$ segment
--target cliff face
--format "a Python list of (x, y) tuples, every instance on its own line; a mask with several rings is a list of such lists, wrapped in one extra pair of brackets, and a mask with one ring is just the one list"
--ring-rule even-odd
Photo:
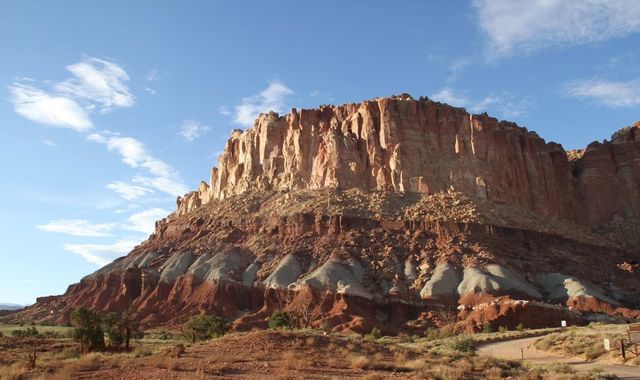
[(423, 99), (415, 100), (407, 95), (339, 106), (324, 106), (318, 109), (296, 111), (281, 117), (274, 113), (260, 115), (251, 130), (233, 132), (219, 161), (218, 168), (213, 168), (209, 184), (203, 182), (198, 190), (178, 200), (177, 214), (182, 215), (207, 203), (212, 199), (221, 199), (250, 190), (347, 189), (354, 188), (400, 192), (435, 193), (452, 189), (478, 198), (516, 205), (543, 215), (574, 221), (594, 228), (616, 216), (637, 221), (640, 214), (640, 134), (638, 125), (619, 131), (610, 142), (590, 144), (580, 159), (571, 163), (561, 144), (547, 143), (536, 134), (509, 122), (501, 122), (486, 115), (471, 115), (461, 109)]
[(46, 297), (12, 318), (44, 319), (63, 322), (75, 307), (83, 305), (98, 310), (132, 310), (145, 325), (177, 323), (196, 313), (217, 313), (229, 319), (237, 329), (262, 326), (275, 308), (306, 316), (311, 327), (333, 326), (334, 331), (368, 332), (374, 325), (388, 332), (420, 332), (438, 319), (434, 317), (443, 305), (457, 305), (461, 324), (476, 331), (487, 323), (514, 328), (521, 321), (529, 327), (558, 326), (561, 320), (588, 322), (590, 313), (607, 313), (618, 318), (640, 318), (640, 252), (640, 124), (625, 128), (613, 135), (611, 142), (593, 143), (584, 150), (569, 152), (516, 125), (427, 100), (403, 96), (297, 111), (281, 117), (273, 113), (259, 116), (251, 130), (233, 132), (208, 184), (203, 181), (197, 190), (177, 199), (177, 212), (156, 223), (156, 232), (133, 251), (69, 287), (65, 295)]

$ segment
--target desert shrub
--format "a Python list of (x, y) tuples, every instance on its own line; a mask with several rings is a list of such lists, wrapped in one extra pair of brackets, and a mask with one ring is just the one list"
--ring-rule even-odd
[(276, 329), (280, 328), (289, 329), (294, 326), (294, 317), (290, 313), (283, 311), (276, 310), (270, 315), (268, 322), (268, 327), (271, 329)]
[(493, 328), (491, 324), (485, 324), (483, 327), (481, 332), (484, 333), (490, 333), (494, 332)]
[(501, 333), (506, 333), (508, 330), (509, 329), (505, 326), (500, 326), (498, 330)]
[(452, 339), (448, 343), (448, 347), (453, 350), (472, 355), (476, 353), (477, 346), (477, 342), (469, 335), (463, 334), (464, 335), (459, 335)]
[(520, 323), (515, 327), (517, 331), (521, 332), (525, 330), (525, 326), (521, 323)]
[(430, 341), (438, 339), (440, 336), (439, 331), (437, 328), (433, 327), (428, 327), (425, 333), (425, 338)]
[(2, 331), (0, 331), (0, 337), (1, 339), (4, 335)]
[(16, 338), (29, 338), (38, 337), (38, 332), (35, 326), (31, 326), (24, 329), (19, 329), (13, 330), (11, 331), (11, 335)]
[(378, 328), (374, 327), (366, 337), (370, 339), (371, 340), (376, 340), (382, 337), (382, 333), (381, 332)]
[(11, 366), (4, 366), (0, 367), (0, 379), (7, 380), (22, 380), (27, 378), (27, 369), (17, 363)]
[(184, 337), (193, 343), (199, 340), (203, 341), (224, 335), (228, 330), (228, 326), (226, 322), (222, 317), (215, 315), (201, 315), (197, 316), (193, 316), (183, 324), (182, 329)]
[(362, 369), (366, 368), (369, 364), (369, 359), (367, 356), (363, 355), (359, 355), (357, 356), (353, 356), (349, 358), (350, 367), (353, 368), (358, 369)]
[(604, 348), (602, 344), (596, 344), (598, 345), (593, 345), (587, 348), (584, 353), (587, 360), (593, 360), (603, 355), (605, 352)]
[(95, 312), (83, 307), (81, 307), (74, 310), (71, 315), (71, 324), (76, 327), (73, 331), (73, 337), (80, 345), (83, 352), (98, 351), (103, 350), (105, 346), (104, 335), (102, 329), (100, 316)]

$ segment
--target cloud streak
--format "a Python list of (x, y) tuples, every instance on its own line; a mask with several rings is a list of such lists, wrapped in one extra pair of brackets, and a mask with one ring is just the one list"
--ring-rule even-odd
[(640, 105), (640, 79), (628, 81), (609, 81), (600, 79), (577, 80), (564, 85), (564, 93), (570, 97), (591, 99), (597, 102), (596, 103), (616, 108), (625, 107), (632, 107)]
[(240, 125), (251, 126), (259, 114), (270, 111), (281, 113), (285, 110), (285, 104), (286, 98), (295, 93), (283, 83), (279, 81), (272, 81), (267, 88), (255, 95), (243, 98), (240, 104), (234, 107), (234, 114), (233, 121)]
[(75, 101), (64, 96), (52, 95), (32, 86), (18, 83), (14, 83), (9, 88), (11, 96), (10, 99), (14, 106), (14, 111), (20, 115), (34, 122), (46, 125), (71, 129), (76, 131), (83, 132), (90, 130), (93, 126), (93, 124), (85, 110)]
[(132, 250), (139, 242), (137, 240), (121, 239), (112, 244), (65, 244), (64, 249), (68, 251), (79, 255), (89, 262), (97, 265), (101, 267), (106, 265), (118, 257), (126, 254)]
[(517, 98), (508, 93), (492, 94), (480, 99), (473, 99), (462, 93), (457, 91), (450, 87), (445, 87), (430, 96), (432, 100), (448, 104), (452, 106), (467, 108), (470, 112), (477, 113), (490, 111), (495, 113), (502, 118), (512, 118), (524, 115), (531, 104), (530, 100)]
[(500, 57), (529, 52), (552, 46), (579, 45), (621, 37), (640, 31), (640, 2), (633, 0), (534, 0), (527, 1), (515, 0), (476, 0), (472, 3), (476, 11), (478, 25), (488, 39), (490, 52), (496, 57)]
[(210, 127), (198, 121), (189, 119), (191, 120), (186, 120), (181, 124), (180, 131), (180, 135), (184, 141), (191, 142), (198, 138), (203, 134), (209, 130), (210, 130)]
[(155, 231), (155, 222), (167, 216), (170, 212), (166, 210), (159, 208), (151, 208), (131, 215), (128, 219), (129, 224), (125, 224), (123, 227), (130, 230), (143, 233), (150, 234)]
[(55, 87), (56, 91), (67, 96), (89, 102), (88, 107), (92, 108), (97, 105), (102, 113), (107, 112), (114, 108), (123, 107), (131, 107), (134, 103), (134, 98), (125, 83), (130, 79), (127, 73), (121, 67), (114, 63), (106, 60), (95, 58), (86, 58), (81, 62), (65, 67), (74, 77), (59, 83)]
[(86, 220), (64, 219), (56, 219), (58, 220), (53, 220), (46, 224), (36, 226), (43, 231), (45, 231), (84, 237), (104, 237), (111, 236), (111, 231), (115, 228), (116, 224), (111, 223), (107, 224), (93, 224)]

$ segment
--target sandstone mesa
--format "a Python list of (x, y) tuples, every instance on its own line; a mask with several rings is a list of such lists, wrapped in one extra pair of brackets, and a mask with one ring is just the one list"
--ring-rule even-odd
[(367, 332), (375, 325), (390, 333), (419, 330), (438, 321), (434, 313), (444, 308), (457, 310), (460, 327), (476, 331), (486, 324), (512, 327), (521, 322), (530, 327), (557, 326), (561, 319), (579, 323), (600, 319), (640, 318), (640, 267), (640, 123), (619, 130), (608, 141), (592, 143), (582, 151), (565, 151), (560, 144), (546, 142), (534, 132), (483, 114), (474, 116), (462, 109), (405, 94), (344, 105), (296, 110), (282, 117), (272, 112), (260, 115), (250, 130), (234, 130), (207, 183), (203, 181), (197, 190), (178, 198), (176, 212), (156, 223), (156, 232), (132, 252), (70, 286), (64, 295), (39, 298), (37, 303), (15, 316), (62, 322), (75, 307), (82, 305), (101, 310), (131, 310), (147, 325), (178, 323), (196, 313), (224, 314), (238, 330), (266, 325), (266, 317), (276, 308), (305, 308), (312, 316), (311, 325), (340, 331)]

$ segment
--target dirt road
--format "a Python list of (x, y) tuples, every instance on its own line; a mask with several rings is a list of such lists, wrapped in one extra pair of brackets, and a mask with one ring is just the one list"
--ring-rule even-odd
[(536, 350), (532, 345), (541, 337), (533, 337), (493, 343), (480, 346), (479, 350), (479, 354), (503, 359), (516, 360), (520, 360), (523, 355), (525, 360), (536, 364), (546, 364), (555, 362), (560, 363), (566, 363), (572, 366), (576, 371), (585, 372), (595, 368), (599, 368), (609, 373), (614, 374), (623, 379), (640, 379), (640, 367), (601, 363), (586, 361), (580, 358), (563, 356), (547, 352)]

